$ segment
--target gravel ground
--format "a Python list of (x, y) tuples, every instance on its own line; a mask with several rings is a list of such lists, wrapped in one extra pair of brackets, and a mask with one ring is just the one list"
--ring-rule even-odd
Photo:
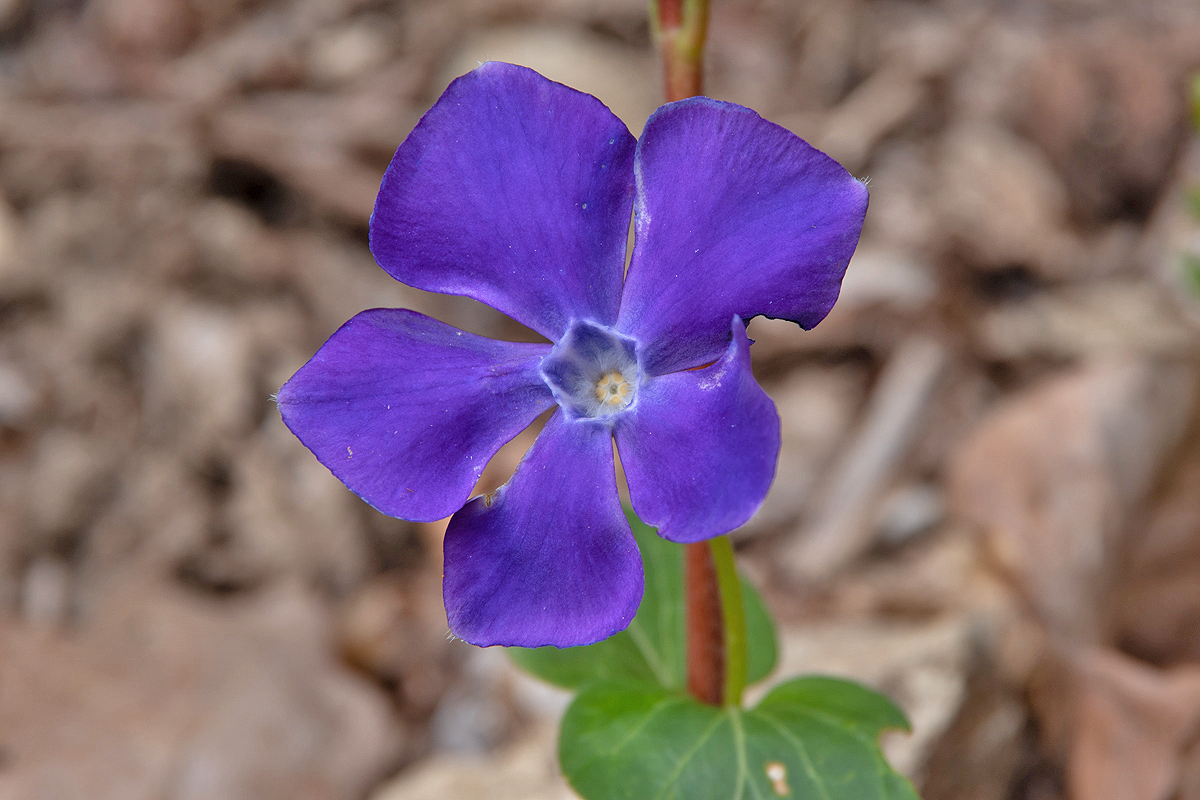
[[(571, 798), (553, 763), (554, 724), (565, 697), (515, 672), (501, 653), (449, 641), (440, 596), (440, 525), (385, 519), (345, 490), (283, 427), (270, 396), (344, 320), (366, 307), (410, 307), (482, 335), (517, 339), (530, 334), (481, 304), (404, 288), (376, 267), (366, 246), (367, 217), (389, 155), (451, 78), (488, 59), (516, 61), (601, 97), (637, 132), (661, 95), (642, 2), (624, 0), (0, 0), (0, 800)], [(755, 372), (781, 409), (784, 441), (777, 482), (762, 512), (735, 536), (742, 559), (781, 622), (782, 676), (805, 670), (848, 674), (890, 693), (911, 715), (915, 733), (887, 739), (888, 754), (935, 800), (1200, 800), (1200, 286), (1188, 285), (1182, 257), (1200, 253), (1200, 224), (1185, 199), (1200, 186), (1200, 141), (1189, 126), (1185, 86), (1200, 66), (1200, 8), (1191, 0), (812, 0), (714, 0), (709, 51), (709, 94), (751, 106), (870, 178), (871, 211), (836, 310), (813, 332), (755, 319)], [(480, 483), (485, 491), (505, 481), (534, 435), (528, 431), (499, 453)]]

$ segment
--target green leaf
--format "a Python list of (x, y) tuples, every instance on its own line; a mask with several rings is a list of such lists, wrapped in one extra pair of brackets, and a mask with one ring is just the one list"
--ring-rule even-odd
[(1184, 191), (1184, 198), (1193, 216), (1200, 218), (1200, 188), (1192, 187)]
[[(647, 683), (667, 689), (681, 689), (685, 684), (685, 625), (682, 575), (683, 567), (683, 546), (664, 540), (627, 509), (626, 513), (641, 551), (645, 573), (645, 593), (637, 614), (627, 629), (597, 644), (574, 648), (507, 648), (516, 664), (537, 677), (568, 689), (576, 689), (596, 681), (619, 680)], [(763, 679), (773, 669), (777, 659), (776, 638), (774, 624), (759, 595), (742, 576), (742, 584), (748, 637), (748, 683)]]
[(743, 602), (745, 607), (748, 651), (747, 684), (752, 684), (761, 680), (771, 673), (777, 662), (777, 643), (774, 622), (761, 597), (750, 582), (742, 575)]
[(889, 767), (878, 746), (878, 734), (886, 728), (909, 728), (902, 712), (887, 699), (854, 683), (823, 677), (806, 677), (778, 686), (753, 710), (703, 705), (682, 693), (635, 683), (611, 682), (596, 684), (581, 692), (564, 717), (559, 744), (560, 763), (571, 785), (586, 800), (762, 800), (784, 797), (806, 800), (920, 800), (909, 782)]
[(1190, 288), (1198, 294), (1200, 294), (1200, 258), (1190, 254), (1184, 254), (1182, 258), (1184, 274)]
[(1192, 115), (1193, 125), (1196, 130), (1200, 132), (1200, 72), (1192, 77), (1189, 89), (1189, 98)]

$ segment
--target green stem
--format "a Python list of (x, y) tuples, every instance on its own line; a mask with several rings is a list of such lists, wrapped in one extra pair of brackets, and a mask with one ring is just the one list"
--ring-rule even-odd
[(744, 606), (741, 585), (737, 572), (732, 545), (728, 536), (721, 536), (709, 541), (720, 593), (721, 609), (724, 626), (724, 682), (723, 701), (725, 705), (739, 706), (747, 678), (748, 647)]

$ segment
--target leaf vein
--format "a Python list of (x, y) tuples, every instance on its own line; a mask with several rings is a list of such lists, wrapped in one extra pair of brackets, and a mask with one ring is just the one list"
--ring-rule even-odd
[(743, 795), (744, 787), (747, 782), (747, 776), (748, 768), (746, 754), (745, 732), (743, 728), (739, 709), (730, 705), (728, 710), (734, 737), (737, 760), (737, 775), (735, 787), (736, 791), (733, 800), (741, 800)]
[(635, 618), (628, 628), (631, 639), (661, 685), (666, 688), (672, 688), (673, 680), (661, 657), (637, 618)]
[(832, 800), (824, 783), (811, 761), (806, 748), (802, 741), (797, 737), (784, 725), (768, 713), (759, 711), (759, 716), (774, 727), (787, 741), (792, 744), (804, 766), (806, 772), (820, 793), (824, 800)]
[(718, 715), (688, 751), (684, 753), (676, 767), (665, 783), (661, 792), (656, 795), (655, 800), (663, 800), (667, 797), (667, 793), (691, 760), (715, 732), (723, 720), (722, 716)]
[(666, 707), (673, 703), (683, 702), (680, 699), (672, 696), (668, 696), (655, 703), (639, 723), (609, 751), (607, 755), (613, 755), (625, 747), (631, 740), (645, 729), (656, 715)]

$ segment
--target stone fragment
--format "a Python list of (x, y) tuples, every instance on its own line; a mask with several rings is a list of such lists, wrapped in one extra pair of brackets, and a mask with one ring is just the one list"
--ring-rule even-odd
[(30, 383), (18, 370), (4, 363), (0, 363), (0, 428), (20, 428), (28, 421), (35, 411), (38, 396)]
[(249, 378), (252, 361), (251, 343), (244, 325), (226, 310), (213, 305), (192, 303), (182, 304), (167, 302), (159, 309), (151, 337), (145, 389), (147, 414), (159, 435), (186, 441), (241, 434), (248, 428), (253, 402)]
[(115, 477), (112, 472), (114, 454), (108, 451), (100, 441), (69, 429), (52, 428), (40, 437), (31, 468), (29, 506), (32, 526), (43, 539), (43, 546), (52, 546), (59, 537), (74, 534), (93, 519), (112, 491)]
[(491, 800), (572, 800), (576, 797), (558, 771), (555, 757), (556, 725), (543, 724), (525, 738), (496, 754), (484, 759), (447, 754), (435, 756), (380, 787), (371, 795), (370, 800), (445, 800), (449, 798), (487, 797)]
[(813, 144), (840, 162), (849, 170), (856, 173), (865, 166), (878, 143), (889, 133), (914, 114), (923, 102), (928, 100), (928, 89), (922, 79), (908, 64), (889, 64), (880, 68), (868, 79), (860, 85), (831, 113), (823, 131)]
[(1070, 359), (1092, 358), (1125, 352), (1165, 355), (1185, 355), (1198, 349), (1195, 329), (1186, 323), (1162, 288), (1148, 282), (1095, 282), (1051, 292), (1037, 293), (1022, 301), (1009, 302), (987, 310), (978, 320), (981, 343), (991, 357), (1001, 360), (1037, 358)]
[(598, 97), (626, 124), (634, 135), (639, 135), (646, 120), (659, 103), (659, 92), (653, 81), (645, 81), (645, 76), (654, 73), (655, 68), (648, 54), (615, 44), (571, 28), (549, 27), (526, 27), (522, 28), (499, 28), (471, 34), (459, 44), (432, 88), (436, 97), (452, 79), (473, 69), (484, 61), (506, 61), (531, 67), (549, 78)]
[(341, 648), (350, 662), (394, 688), (409, 717), (428, 720), (459, 676), (459, 662), (468, 654), (445, 636), (445, 612), (441, 603), (440, 582), (428, 571), (403, 577), (393, 574), (385, 574), (368, 581), (348, 599), (338, 619), (338, 635)]
[(0, 0), (0, 34), (5, 34), (18, 25), (29, 11), (29, 0)]
[(1185, 759), (1200, 724), (1200, 668), (1191, 663), (1166, 670), (1157, 669), (1112, 650), (1086, 648), (1063, 653), (1052, 677), (1034, 693), (1034, 705), (1043, 726), (1060, 736), (1065, 747), (1067, 788), (1073, 800), (1166, 800), (1175, 796), (1184, 771)]
[(43, 555), (33, 560), (26, 570), (23, 581), (20, 601), (22, 617), (27, 624), (34, 628), (52, 629), (63, 626), (66, 622), (71, 609), (71, 576), (68, 566), (59, 558)]
[(1075, 213), (1093, 221), (1149, 212), (1166, 180), (1186, 128), (1183, 94), (1178, 88), (1186, 68), (1163, 53), (1170, 35), (1164, 31), (1133, 30), (1112, 17), (1050, 35), (1027, 66), (1014, 109), (1020, 127), (1047, 154), (1065, 180)]
[(1165, 665), (1200, 661), (1200, 593), (1196, 588), (1200, 581), (1200, 480), (1200, 444), (1194, 438), (1145, 517), (1132, 525), (1122, 570), (1111, 602), (1113, 637), (1127, 651), (1154, 664)]
[(1043, 155), (1033, 145), (993, 125), (968, 124), (953, 128), (942, 143), (935, 198), (945, 233), (973, 265), (985, 268), (1004, 268), (1014, 264), (1025, 265), (1048, 278), (1061, 280), (1086, 266), (1084, 248), (1068, 230), (1067, 219), (1068, 206), (1066, 191)]
[(788, 546), (784, 559), (784, 567), (792, 577), (805, 583), (826, 580), (871, 546), (875, 530), (871, 524), (870, 513), (920, 429), (926, 408), (946, 365), (947, 355), (942, 345), (927, 336), (915, 334), (898, 346), (873, 390), (858, 433), (830, 469), (828, 482), (824, 485), (821, 503), (809, 515), (798, 537)]
[(812, 501), (811, 491), (821, 478), (837, 448), (848, 432), (865, 392), (866, 376), (864, 370), (848, 366), (836, 368), (811, 367), (793, 370), (781, 385), (769, 387), (769, 392), (781, 417), (782, 443), (774, 482), (763, 505), (750, 522), (739, 531), (739, 536), (767, 532), (795, 521)]
[(314, 597), (294, 587), (281, 587), (244, 604), (201, 603), (166, 587), (134, 580), (105, 595), (82, 634), (69, 638), (32, 631), (9, 622), (0, 624), (4, 658), (0, 664), (0, 743), (7, 758), (0, 774), (0, 795), (17, 798), (52, 797), (74, 800), (149, 800), (166, 796), (186, 800), (319, 800), (362, 796), (394, 758), (401, 739), (384, 697), (334, 661), (322, 613)]
[(359, 78), (382, 66), (391, 57), (391, 46), (389, 38), (395, 34), (389, 28), (387, 19), (364, 18), (334, 29), (320, 32), (307, 46), (305, 60), (308, 74), (313, 81), (321, 85), (335, 85)]
[(950, 469), (949, 492), (952, 508), (981, 532), (991, 555), (1035, 615), (1056, 637), (1085, 642), (1097, 642), (1103, 630), (1103, 600), (1109, 589), (1122, 537), (1131, 513), (1145, 497), (1165, 459), (1175, 450), (1194, 405), (1196, 374), (1185, 364), (1142, 359), (1113, 359), (1092, 364), (1023, 393), (997, 408), (963, 444)]
[(945, 514), (944, 501), (940, 488), (930, 484), (913, 484), (898, 488), (887, 495), (880, 505), (876, 520), (878, 540), (889, 545), (901, 544), (929, 530), (943, 520)]
[(163, 57), (178, 54), (190, 44), (196, 32), (196, 19), (190, 4), (184, 0), (97, 0), (89, 4), (88, 11), (101, 36), (113, 49), (132, 52), (138, 55)]

